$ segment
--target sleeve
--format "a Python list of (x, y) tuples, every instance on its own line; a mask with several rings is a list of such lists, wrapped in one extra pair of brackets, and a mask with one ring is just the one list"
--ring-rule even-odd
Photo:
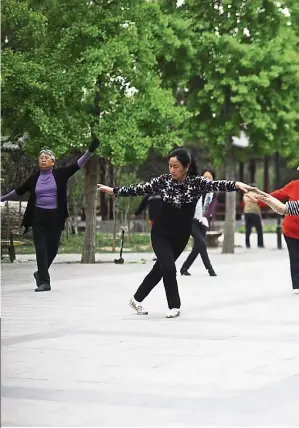
[(23, 184), (15, 189), (17, 195), (20, 196), (21, 196), (27, 192), (29, 192), (31, 188), (32, 178), (34, 176), (30, 176)]
[(228, 192), (237, 191), (236, 184), (235, 186), (235, 181), (220, 180), (210, 181), (200, 176), (196, 176), (194, 184), (195, 184), (195, 188), (201, 193), (206, 192), (206, 193), (213, 192)]
[(128, 185), (130, 186), (115, 187), (113, 190), (114, 195), (118, 197), (120, 196), (125, 197), (143, 196), (144, 195), (159, 194), (164, 187), (165, 187), (166, 177), (165, 175), (161, 175), (161, 176), (154, 178), (150, 181), (145, 183), (136, 184)]
[[(283, 202), (289, 199), (289, 192), (291, 185), (292, 181), (282, 188), (271, 193), (269, 194), (274, 197), (280, 201)], [(258, 203), (259, 206), (264, 208), (269, 206), (260, 200)]]
[(76, 162), (60, 169), (62, 171), (61, 172), (65, 178), (67, 180), (83, 167), (91, 156), (91, 152), (87, 151), (84, 155), (79, 158)]
[(89, 151), (85, 151), (87, 152), (77, 160), (77, 165), (78, 163), (79, 168), (82, 168), (86, 163), (89, 159), (91, 157), (92, 153), (88, 150)]
[(16, 190), (13, 190), (7, 194), (3, 196), (1, 196), (1, 202), (12, 201), (16, 201), (20, 199), (20, 197), (17, 193)]
[(290, 201), (286, 203), (287, 214), (291, 215), (292, 216), (299, 216), (299, 201)]
[(208, 218), (212, 216), (213, 216), (217, 203), (217, 199), (215, 194), (213, 198), (213, 199), (208, 207), (207, 211), (204, 216)]
[(146, 195), (141, 202), (139, 206), (135, 212), (135, 216), (138, 216), (139, 215), (145, 210), (149, 203), (149, 195)]

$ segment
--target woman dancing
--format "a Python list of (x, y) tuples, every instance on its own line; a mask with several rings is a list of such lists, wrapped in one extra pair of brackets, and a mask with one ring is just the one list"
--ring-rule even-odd
[(38, 161), (39, 163), (39, 170), (35, 172), (19, 187), (7, 194), (1, 197), (1, 202), (17, 200), (25, 193), (29, 191), (29, 199), (22, 223), (25, 228), (25, 234), (31, 226), (32, 228), (36, 255), (37, 267), (37, 272), (34, 273), (37, 287), (34, 291), (39, 292), (51, 290), (49, 268), (56, 256), (58, 251), (61, 235), (66, 220), (68, 216), (67, 201), (67, 183), (70, 177), (83, 167), (93, 152), (99, 147), (99, 141), (96, 137), (91, 143), (88, 151), (73, 164), (65, 167), (54, 169), (56, 159), (54, 154), (51, 150), (45, 149), (40, 152)]
[(246, 192), (254, 188), (243, 183), (223, 180), (217, 181), (209, 181), (198, 175), (194, 159), (185, 148), (177, 148), (169, 154), (169, 174), (164, 174), (146, 183), (113, 188), (98, 183), (98, 190), (117, 196), (133, 197), (149, 194), (160, 194), (162, 198), (162, 208), (159, 214), (155, 219), (151, 231), (151, 241), (157, 260), (152, 269), (142, 282), (134, 296), (130, 299), (129, 304), (140, 316), (148, 314), (141, 303), (159, 282), (163, 278), (169, 310), (166, 315), (167, 319), (179, 316), (181, 303), (177, 283), (175, 262), (185, 248), (190, 237), (195, 208), (198, 198), (204, 193), (223, 191), (233, 191), (240, 190)]
[[(297, 216), (286, 215), (283, 222), (283, 232), (285, 240), (287, 245), (289, 256), (290, 262), (290, 266), (292, 282), (292, 286), (295, 294), (299, 294), (299, 217)], [(282, 202), (288, 201), (288, 206), (290, 202), (299, 201), (299, 180), (293, 180), (281, 189), (275, 191), (268, 195), (277, 199)], [(269, 204), (260, 199), (259, 205), (264, 207)]]

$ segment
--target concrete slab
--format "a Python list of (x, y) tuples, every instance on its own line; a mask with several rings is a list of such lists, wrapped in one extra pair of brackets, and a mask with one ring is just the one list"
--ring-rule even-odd
[[(210, 279), (198, 258), (191, 270), (192, 276), (179, 278), (182, 306), (182, 317), (171, 320), (164, 318), (167, 307), (163, 285), (159, 284), (145, 302), (150, 314), (146, 317), (135, 316), (126, 303), (151, 267), (152, 254), (147, 255), (145, 264), (139, 263), (82, 265), (57, 263), (52, 268), (52, 291), (47, 293), (34, 293), (34, 262), (2, 264), (2, 426), (199, 426), (206, 425), (231, 426), (299, 426), (299, 296), (292, 295), (287, 250), (276, 251), (274, 239), (266, 250), (253, 249), (249, 251), (240, 248), (235, 255), (222, 255), (218, 250), (210, 253), (218, 276)], [(141, 259), (145, 255), (131, 255), (131, 261)], [(180, 267), (186, 254), (177, 262)]]

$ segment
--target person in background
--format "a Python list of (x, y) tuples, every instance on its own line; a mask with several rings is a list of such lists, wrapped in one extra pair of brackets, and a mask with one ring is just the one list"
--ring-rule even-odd
[[(206, 241), (206, 233), (210, 225), (210, 221), (215, 209), (217, 201), (217, 193), (204, 193), (199, 199), (196, 206), (192, 226), (193, 247), (191, 252), (182, 266), (180, 271), (181, 275), (190, 276), (189, 269), (199, 254), (200, 254), (204, 265), (210, 276), (217, 276), (211, 264), (207, 250)], [(211, 169), (207, 168), (202, 171), (202, 177), (210, 181), (215, 180), (215, 172)]]
[(154, 178), (149, 182), (114, 188), (98, 183), (98, 190), (119, 197), (130, 197), (154, 194), (160, 194), (162, 199), (162, 207), (160, 215), (155, 219), (151, 231), (152, 247), (157, 257), (157, 261), (136, 292), (129, 302), (130, 307), (139, 315), (147, 315), (148, 313), (141, 303), (163, 278), (169, 310), (166, 314), (167, 319), (179, 317), (181, 304), (177, 282), (175, 262), (184, 250), (189, 240), (192, 228), (192, 222), (197, 201), (203, 193), (240, 190), (246, 192), (253, 189), (245, 183), (224, 180), (210, 181), (198, 175), (195, 161), (191, 154), (184, 148), (177, 148), (170, 153), (168, 159), (169, 173)]
[[(245, 217), (245, 240), (246, 248), (251, 248), (250, 241), (250, 236), (252, 231), (252, 227), (255, 227), (257, 234), (257, 244), (259, 248), (264, 248), (263, 229), (261, 218), (261, 210), (259, 206), (258, 201), (254, 201), (245, 194), (241, 205), (243, 209)], [(251, 186), (256, 187), (255, 183), (252, 183)]]
[(39, 164), (39, 170), (35, 172), (20, 186), (6, 195), (1, 197), (1, 202), (17, 200), (28, 191), (29, 197), (27, 207), (22, 222), (22, 226), (25, 227), (25, 234), (32, 226), (37, 265), (37, 270), (34, 274), (37, 287), (34, 291), (39, 292), (51, 290), (49, 269), (58, 252), (62, 232), (66, 220), (68, 216), (67, 201), (67, 183), (70, 177), (82, 168), (95, 150), (99, 147), (99, 140), (95, 137), (91, 143), (88, 151), (74, 163), (65, 167), (59, 168), (55, 168), (56, 157), (52, 150), (44, 149), (40, 151), (38, 160)]
[(158, 216), (161, 210), (162, 204), (162, 200), (161, 196), (159, 194), (155, 195), (146, 195), (141, 202), (134, 214), (133, 217), (134, 218), (141, 214), (147, 207), (148, 209), (150, 224), (152, 227), (155, 218)]
[[(139, 206), (135, 212), (132, 217), (134, 219), (139, 215), (148, 207), (149, 219), (150, 227), (152, 227), (155, 217), (156, 219), (161, 211), (162, 204), (162, 200), (161, 195), (157, 194), (155, 195), (146, 195), (141, 202)], [(156, 256), (153, 260), (153, 262), (157, 260)]]

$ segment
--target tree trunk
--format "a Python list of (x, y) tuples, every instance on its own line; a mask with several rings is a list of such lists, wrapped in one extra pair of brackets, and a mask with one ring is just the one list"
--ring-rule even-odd
[[(234, 239), (235, 229), (236, 207), (236, 192), (226, 192), (225, 213), (224, 237), (222, 253), (226, 254), (230, 254), (234, 253)], [(236, 174), (236, 165), (232, 153), (227, 157), (225, 173), (225, 178), (228, 180), (235, 180)]]
[[(115, 252), (116, 250), (116, 244), (117, 226), (118, 214), (119, 210), (118, 209), (118, 205), (117, 198), (114, 197), (112, 200), (113, 214), (113, 218), (114, 222), (113, 227), (113, 243), (112, 252)], [(113, 166), (111, 170), (110, 168), (110, 175), (113, 184), (112, 187), (115, 187), (116, 185), (116, 177), (117, 173), (116, 166), (114, 169)]]
[(266, 156), (264, 158), (264, 168), (263, 187), (264, 185), (263, 190), (267, 193), (269, 193), (269, 182), (270, 184), (269, 175), (269, 158), (270, 157)]
[(116, 250), (116, 244), (117, 226), (117, 203), (116, 198), (113, 202), (113, 221), (114, 219), (113, 228), (113, 237), (112, 252), (115, 252)]
[(85, 208), (86, 220), (85, 233), (84, 246), (82, 255), (81, 259), (81, 263), (95, 263), (96, 241), (96, 216), (97, 194), (98, 167), (98, 159), (94, 154), (87, 163), (85, 167), (85, 183), (84, 181), (85, 189)]
[(249, 163), (249, 167), (250, 183), (248, 184), (252, 184), (256, 182), (256, 161), (253, 159), (251, 159)]

